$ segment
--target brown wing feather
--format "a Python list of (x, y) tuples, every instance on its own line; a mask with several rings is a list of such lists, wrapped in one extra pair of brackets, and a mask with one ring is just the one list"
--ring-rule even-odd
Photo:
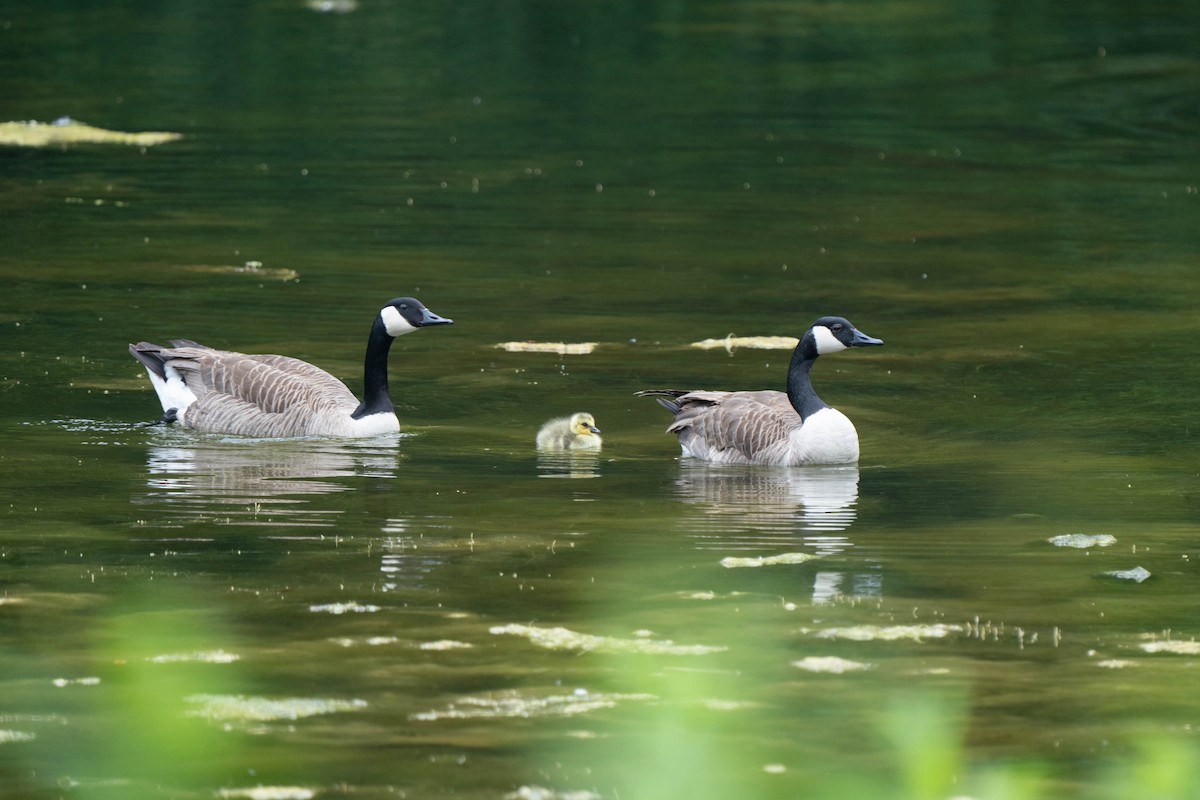
[(359, 403), (344, 383), (328, 373), (310, 364), (288, 357), (273, 355), (250, 355), (201, 347), (187, 346), (163, 351), (164, 359), (183, 376), (185, 382), (199, 398), (186, 409), (185, 420), (190, 428), (229, 433), (250, 433), (261, 436), (295, 436), (308, 434), (307, 421), (319, 415), (333, 413), (351, 413)]
[(746, 463), (768, 460), (776, 451), (788, 448), (790, 434), (802, 426), (802, 421), (791, 405), (784, 393), (775, 391), (744, 392), (720, 392), (697, 391), (680, 394), (671, 393), (679, 409), (667, 431), (676, 433), (682, 445), (695, 456), (708, 460)]

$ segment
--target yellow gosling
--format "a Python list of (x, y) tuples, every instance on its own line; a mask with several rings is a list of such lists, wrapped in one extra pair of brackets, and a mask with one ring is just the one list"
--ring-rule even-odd
[(538, 450), (600, 450), (602, 443), (600, 429), (596, 427), (593, 415), (584, 411), (572, 415), (553, 419), (544, 424), (537, 434), (536, 442)]

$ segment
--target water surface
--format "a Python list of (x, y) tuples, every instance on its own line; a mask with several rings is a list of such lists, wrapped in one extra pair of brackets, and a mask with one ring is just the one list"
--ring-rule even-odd
[[(0, 549), (0, 782), (11, 797), (207, 796), (273, 786), (281, 796), (550, 797), (910, 796), (893, 777), (906, 758), (887, 728), (939, 701), (968, 758), (957, 792), (977, 794), (988, 764), (1041, 764), (1052, 796), (1094, 796), (1146, 737), (1168, 736), (1194, 750), (1196, 474), (1191, 386), (1197, 189), (1195, 10), (1185, 3), (1023, 9), (1002, 3), (669, 3), (358, 6), (328, 14), (299, 3), (133, 4), (117, 9), (19, 3), (0, 14), (0, 108), (5, 119), (75, 118), (113, 130), (176, 130), (186, 138), (160, 147), (1, 148)], [(363, 339), (380, 304), (408, 293), (457, 322), (398, 341), (390, 366), (403, 435), (363, 442), (237, 440), (148, 426), (160, 410), (126, 343), (186, 336), (214, 346), (304, 357), (358, 386)], [(856, 421), (864, 455), (856, 469), (716, 469), (680, 460), (661, 408), (632, 394), (643, 387), (782, 388), (786, 351), (693, 349), (690, 342), (729, 335), (794, 335), (823, 313), (844, 314), (887, 346), (822, 360), (813, 374), (820, 394)], [(542, 420), (578, 410), (593, 411), (606, 439), (600, 455), (540, 457), (531, 445)], [(590, 355), (508, 353), (494, 346), (509, 340), (599, 343)], [(1065, 534), (1115, 537), (1115, 543), (1076, 549), (1047, 541)]]

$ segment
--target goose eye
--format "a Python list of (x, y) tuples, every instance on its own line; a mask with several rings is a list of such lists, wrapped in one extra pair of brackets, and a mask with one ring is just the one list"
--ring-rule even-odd
[(837, 332), (843, 329), (843, 325), (840, 323), (835, 323), (831, 326), (833, 331)]

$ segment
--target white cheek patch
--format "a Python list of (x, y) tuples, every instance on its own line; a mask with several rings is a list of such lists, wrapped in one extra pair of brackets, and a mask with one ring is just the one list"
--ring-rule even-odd
[(383, 321), (387, 333), (394, 338), (417, 330), (418, 329), (407, 321), (394, 306), (388, 305), (383, 308), (380, 312), (380, 316)]
[(824, 326), (816, 326), (812, 328), (818, 354), (824, 355), (841, 351), (847, 349), (845, 345), (837, 339), (829, 328)]

